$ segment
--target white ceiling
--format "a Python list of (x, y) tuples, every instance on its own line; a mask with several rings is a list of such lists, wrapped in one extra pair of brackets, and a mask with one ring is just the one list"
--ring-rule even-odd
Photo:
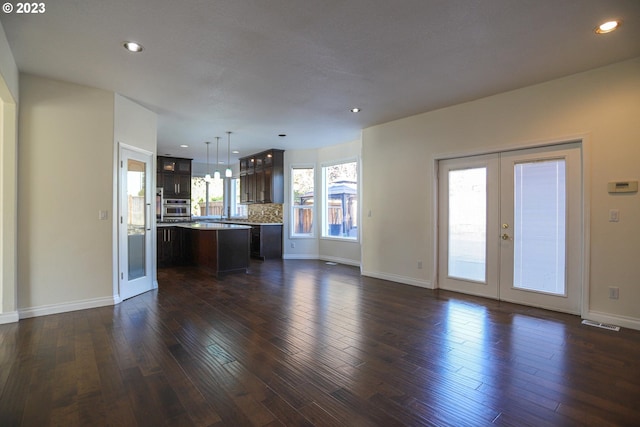
[[(42, 14), (1, 14), (0, 18), (20, 71), (118, 92), (159, 113), (158, 152), (206, 161), (206, 141), (221, 136), (221, 158), (226, 158), (226, 130), (232, 131), (231, 146), (245, 155), (267, 148), (300, 149), (331, 145), (359, 139), (360, 130), (369, 126), (587, 70), (640, 55), (640, 0), (178, 0), (45, 0), (46, 11)], [(598, 23), (611, 18), (624, 19), (624, 25), (614, 33), (598, 36), (592, 30)], [(126, 39), (141, 42), (146, 49), (140, 54), (127, 53), (121, 45)], [(363, 108), (359, 115), (348, 112), (353, 105)]]

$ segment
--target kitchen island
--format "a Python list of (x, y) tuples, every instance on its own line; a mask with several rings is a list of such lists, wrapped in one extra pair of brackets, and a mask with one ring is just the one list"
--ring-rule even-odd
[[(193, 223), (173, 223), (170, 227), (178, 227), (187, 235), (185, 248), (188, 252), (189, 263), (200, 267), (217, 276), (221, 274), (240, 271), (247, 271), (249, 267), (250, 249), (250, 237), (251, 227), (244, 225), (227, 224), (203, 222)], [(158, 224), (159, 228), (163, 225)]]
[(233, 220), (218, 220), (217, 222), (228, 224), (248, 225), (252, 227), (251, 236), (250, 253), (252, 257), (263, 260), (270, 259), (277, 259), (282, 258), (283, 223), (274, 223), (251, 221), (239, 219)]

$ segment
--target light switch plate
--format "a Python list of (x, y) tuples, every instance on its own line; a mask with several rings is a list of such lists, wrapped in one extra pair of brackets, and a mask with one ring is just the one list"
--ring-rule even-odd
[(100, 210), (99, 213), (99, 220), (107, 220), (108, 218), (108, 211), (106, 210)]
[(613, 209), (609, 210), (609, 222), (619, 222), (619, 210), (617, 209)]

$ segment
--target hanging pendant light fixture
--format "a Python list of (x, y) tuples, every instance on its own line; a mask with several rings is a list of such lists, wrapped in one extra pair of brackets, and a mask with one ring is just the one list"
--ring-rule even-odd
[(220, 137), (216, 137), (216, 169), (214, 173), (214, 179), (219, 180), (221, 176), (220, 175), (220, 171), (218, 170), (219, 160), (219, 141)]
[(228, 139), (228, 156), (227, 167), (225, 171), (225, 176), (228, 178), (232, 177), (232, 171), (230, 163), (230, 137), (231, 131), (227, 131)]
[(207, 147), (207, 172), (204, 179), (205, 179), (206, 182), (211, 182), (210, 168), (209, 157), (209, 145), (210, 143), (211, 142), (207, 141), (205, 143)]

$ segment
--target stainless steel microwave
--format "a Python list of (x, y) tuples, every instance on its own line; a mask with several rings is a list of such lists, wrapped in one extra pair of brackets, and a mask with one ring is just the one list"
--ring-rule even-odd
[(190, 200), (186, 199), (164, 199), (163, 202), (162, 215), (163, 219), (169, 219), (178, 217), (183, 218), (190, 218), (191, 214)]

